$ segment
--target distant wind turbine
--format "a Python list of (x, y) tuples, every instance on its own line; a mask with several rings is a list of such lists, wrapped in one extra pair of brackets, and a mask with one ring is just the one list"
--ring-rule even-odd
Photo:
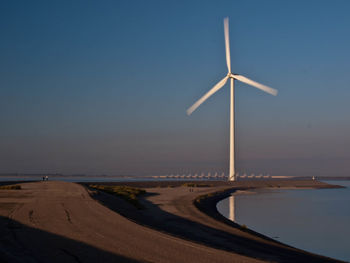
[(252, 86), (272, 95), (276, 96), (278, 91), (274, 89), (264, 85), (256, 82), (241, 75), (231, 73), (230, 47), (229, 44), (229, 22), (227, 17), (224, 20), (225, 47), (226, 51), (226, 60), (228, 71), (227, 75), (221, 80), (211, 89), (203, 96), (197, 101), (189, 108), (187, 110), (187, 114), (190, 115), (194, 111), (204, 102), (212, 95), (220, 89), (225, 85), (228, 79), (230, 79), (231, 94), (230, 97), (230, 157), (229, 178), (230, 182), (235, 180), (235, 157), (234, 146), (235, 142), (234, 133), (234, 115), (235, 117), (234, 108), (234, 81), (235, 79)]

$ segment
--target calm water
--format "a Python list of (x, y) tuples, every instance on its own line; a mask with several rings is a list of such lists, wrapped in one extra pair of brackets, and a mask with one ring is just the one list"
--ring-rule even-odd
[[(175, 181), (179, 180), (184, 181), (203, 181), (203, 179), (201, 178), (156, 178), (145, 176), (144, 177), (138, 176), (128, 176), (124, 177), (118, 176), (74, 176), (54, 175), (50, 175), (49, 180), (61, 181), (72, 182), (127, 182), (138, 181), (136, 182), (143, 181)], [(0, 176), (0, 182), (17, 181), (38, 181), (42, 180), (42, 175), (25, 175), (21, 176), (21, 175), (15, 176)], [(212, 179), (207, 181), (216, 181), (219, 179)]]
[[(61, 181), (72, 182), (113, 182), (134, 181), (140, 181), (137, 179), (135, 179), (131, 177), (127, 177), (123, 178), (124, 177), (103, 176), (57, 176), (51, 175), (50, 177), (49, 175), (49, 180)], [(0, 176), (0, 182), (15, 181), (38, 181), (42, 180), (42, 176), (40, 175), (36, 176), (34, 175), (32, 176)]]
[(327, 181), (331, 183), (349, 187), (344, 189), (279, 190), (261, 190), (257, 191), (253, 194), (237, 194), (221, 201), (216, 205), (219, 212), (228, 218), (235, 221), (240, 224), (244, 224), (249, 228), (292, 246), (316, 253), (347, 261), (350, 261), (350, 181)]

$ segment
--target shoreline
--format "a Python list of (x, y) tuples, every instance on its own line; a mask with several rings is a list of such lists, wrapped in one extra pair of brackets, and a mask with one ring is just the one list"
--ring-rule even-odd
[[(217, 208), (217, 204), (221, 201), (235, 194), (240, 195), (246, 195), (257, 194), (256, 190), (260, 190), (264, 189), (269, 190), (292, 190), (301, 189), (305, 190), (320, 189), (324, 189), (345, 188), (344, 186), (338, 185), (334, 185), (321, 182), (323, 185), (317, 185), (311, 186), (307, 184), (301, 184), (297, 186), (278, 186), (278, 181), (276, 186), (272, 186), (266, 187), (262, 186), (256, 187), (236, 187), (227, 189), (220, 191), (214, 192), (196, 197), (193, 201), (193, 205), (201, 211), (214, 219), (229, 225), (235, 228), (239, 228), (241, 230), (270, 241), (276, 242), (282, 245), (314, 255), (319, 255), (302, 249), (297, 248), (285, 243), (279, 241), (270, 237), (248, 228), (243, 224), (239, 224), (227, 218), (219, 212)], [(319, 256), (331, 259), (334, 259), (326, 256), (320, 255)]]
[[(249, 190), (266, 188), (281, 189), (289, 188), (306, 189), (314, 188), (318, 189), (331, 188), (342, 188), (342, 186), (332, 185), (316, 181), (268, 180), (270, 181), (216, 182), (214, 186), (206, 187), (193, 187), (192, 192), (178, 193), (183, 188), (180, 181), (170, 182), (144, 182), (140, 183), (136, 182), (124, 183), (110, 183), (110, 185), (126, 185), (136, 187), (142, 187), (152, 194), (144, 198), (143, 203), (146, 207), (146, 212), (133, 212), (120, 210), (110, 208), (137, 223), (150, 228), (187, 240), (219, 249), (230, 252), (237, 253), (244, 256), (248, 256), (265, 261), (288, 262), (301, 262), (306, 260), (309, 262), (343, 262), (324, 256), (318, 255), (299, 249), (290, 246), (256, 232), (247, 228), (242, 229), (239, 225), (226, 218), (217, 211), (216, 206), (217, 202), (229, 196), (233, 191), (240, 190)], [(213, 236), (220, 236), (217, 240), (210, 238)], [(235, 248), (229, 245), (236, 242)], [(109, 204), (102, 201), (103, 204), (109, 206)], [(167, 223), (166, 221), (176, 222), (174, 223)], [(197, 234), (192, 230), (196, 228)], [(208, 181), (203, 181), (203, 183), (208, 183)], [(199, 198), (201, 202), (196, 202)], [(226, 239), (226, 243), (221, 241)]]

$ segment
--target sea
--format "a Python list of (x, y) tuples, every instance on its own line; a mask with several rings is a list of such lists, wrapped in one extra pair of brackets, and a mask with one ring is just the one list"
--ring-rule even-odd
[(221, 201), (217, 204), (217, 208), (220, 213), (229, 219), (274, 239), (300, 249), (341, 260), (350, 262), (350, 181), (324, 181), (327, 183), (345, 186), (347, 188), (329, 189), (314, 189), (270, 190), (264, 189), (253, 191), (233, 193), (231, 196)]
[[(70, 182), (120, 182), (143, 181), (147, 181), (154, 180), (152, 181), (160, 180), (150, 177), (146, 177), (126, 176), (105, 176), (101, 175), (95, 176), (87, 176), (81, 175), (83, 176), (75, 175), (71, 176), (67, 175), (68, 176), (62, 175), (48, 175), (48, 179), (50, 180)], [(44, 175), (14, 175), (10, 176), (0, 176), (0, 182), (25, 181), (40, 181)], [(162, 179), (165, 180), (167, 179)]]

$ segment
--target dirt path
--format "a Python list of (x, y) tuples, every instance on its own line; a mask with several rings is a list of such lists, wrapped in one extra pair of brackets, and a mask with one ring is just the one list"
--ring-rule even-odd
[(152, 262), (260, 262), (252, 258), (212, 248), (165, 234), (137, 224), (116, 213), (92, 199), (84, 187), (77, 184), (62, 182), (39, 182), (22, 184), (22, 190), (0, 190), (0, 261), (5, 262)]

